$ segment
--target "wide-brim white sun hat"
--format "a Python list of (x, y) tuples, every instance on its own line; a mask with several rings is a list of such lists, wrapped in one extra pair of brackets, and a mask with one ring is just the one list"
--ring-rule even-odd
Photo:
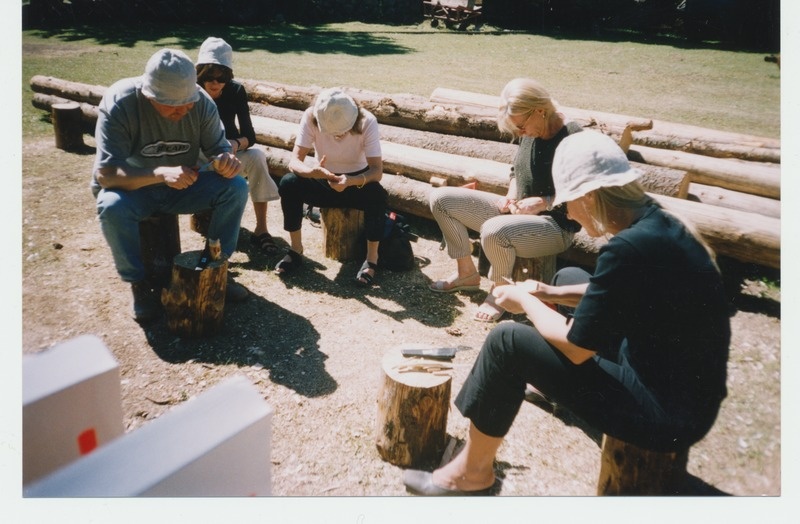
[(321, 91), (313, 108), (313, 114), (317, 122), (321, 132), (332, 135), (341, 135), (351, 130), (356, 122), (359, 111), (358, 107), (354, 100), (348, 95), (338, 88), (332, 88)]
[(555, 192), (554, 206), (577, 199), (597, 189), (604, 187), (623, 186), (639, 178), (642, 174), (638, 169), (632, 168), (625, 154), (615, 141), (602, 133), (591, 131), (583, 131), (570, 135), (562, 140), (555, 151), (552, 170)]
[(199, 101), (200, 96), (199, 91), (200, 87), (196, 84), (196, 72), (195, 67), (190, 58), (181, 51), (164, 48), (158, 51), (148, 60), (142, 80), (142, 93), (160, 104), (170, 106), (180, 106)]

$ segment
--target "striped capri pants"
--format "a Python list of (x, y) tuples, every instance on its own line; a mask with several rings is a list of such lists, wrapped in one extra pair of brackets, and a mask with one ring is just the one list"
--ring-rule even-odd
[(433, 189), (430, 198), (430, 209), (441, 230), (446, 243), (449, 258), (456, 259), (471, 255), (471, 245), (468, 234), (469, 229), (480, 233), (481, 246), (491, 266), (488, 278), (496, 284), (503, 282), (503, 277), (511, 278), (516, 257), (533, 258), (558, 254), (564, 251), (571, 245), (574, 234), (562, 229), (551, 216), (543, 215), (501, 214), (497, 204), (500, 197), (495, 194), (466, 188), (442, 187)]

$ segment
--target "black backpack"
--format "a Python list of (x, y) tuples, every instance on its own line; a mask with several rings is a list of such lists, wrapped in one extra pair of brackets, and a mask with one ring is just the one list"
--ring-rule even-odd
[[(387, 269), (391, 271), (408, 271), (417, 266), (411, 243), (418, 238), (410, 230), (410, 226), (403, 216), (393, 211), (387, 212), (383, 238), (380, 242), (378, 264), (379, 268)], [(364, 232), (359, 242), (359, 259), (366, 258), (366, 235)]]

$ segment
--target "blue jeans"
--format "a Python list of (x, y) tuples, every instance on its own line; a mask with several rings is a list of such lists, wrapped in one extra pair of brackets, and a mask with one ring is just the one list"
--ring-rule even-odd
[(101, 189), (97, 195), (97, 210), (103, 234), (112, 252), (116, 269), (124, 282), (136, 282), (145, 278), (145, 271), (141, 256), (139, 222), (155, 213), (178, 214), (189, 214), (209, 209), (213, 211), (208, 233), (210, 239), (220, 239), (223, 253), (229, 257), (236, 248), (241, 220), (248, 197), (248, 186), (246, 180), (240, 176), (228, 179), (211, 172), (202, 172), (194, 184), (183, 190), (174, 189), (162, 184), (149, 186), (131, 191), (112, 189)]

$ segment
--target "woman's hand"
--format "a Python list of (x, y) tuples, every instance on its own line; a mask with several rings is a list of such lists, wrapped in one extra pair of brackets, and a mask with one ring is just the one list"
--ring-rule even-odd
[(515, 207), (516, 200), (507, 196), (500, 198), (497, 202), (497, 207), (501, 213), (512, 213), (512, 208)]
[(338, 192), (342, 192), (349, 186), (348, 181), (349, 177), (345, 176), (347, 175), (332, 174), (333, 178), (328, 178), (328, 183), (331, 188)]
[(532, 296), (527, 292), (524, 285), (497, 285), (492, 289), (492, 294), (495, 298), (496, 304), (512, 314), (518, 314), (526, 312), (523, 305), (526, 300), (532, 300)]
[(521, 200), (516, 201), (514, 205), (509, 211), (513, 214), (529, 214), (531, 215), (538, 214), (547, 209), (547, 203), (543, 197), (528, 197)]

